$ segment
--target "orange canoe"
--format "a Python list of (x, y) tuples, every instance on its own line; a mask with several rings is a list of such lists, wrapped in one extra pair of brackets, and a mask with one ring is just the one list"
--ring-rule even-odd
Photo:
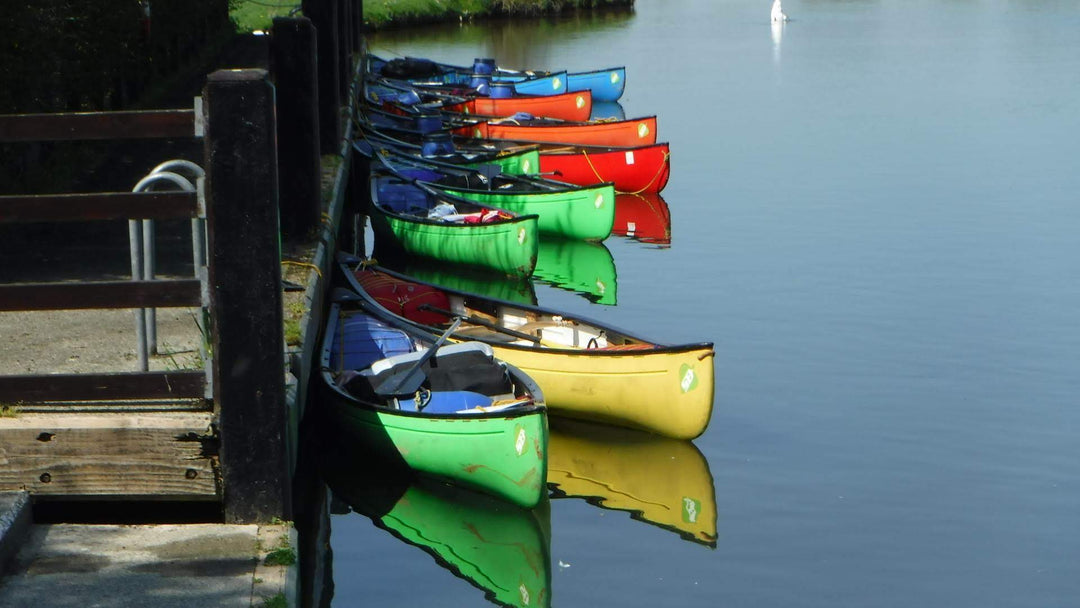
[(656, 128), (657, 122), (655, 115), (631, 120), (586, 122), (520, 121), (509, 119), (494, 120), (458, 128), (454, 132), (462, 136), (484, 139), (507, 139), (531, 142), (553, 142), (592, 145), (632, 147), (655, 144), (657, 140)]
[(509, 117), (521, 112), (527, 113), (534, 116), (581, 122), (589, 120), (592, 109), (592, 95), (590, 91), (584, 91), (545, 96), (516, 96), (504, 98), (484, 97), (476, 97), (455, 105), (448, 105), (445, 109), (471, 115), (497, 117)]

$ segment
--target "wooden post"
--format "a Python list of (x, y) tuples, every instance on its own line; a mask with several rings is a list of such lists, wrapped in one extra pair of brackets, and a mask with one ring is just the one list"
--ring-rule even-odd
[(353, 151), (350, 157), (350, 167), (343, 207), (340, 230), (339, 249), (361, 256), (365, 250), (363, 241), (364, 235), (364, 219), (370, 204), (370, 159), (364, 155)]
[(275, 133), (275, 91), (265, 70), (220, 70), (209, 75), (203, 96), (206, 121), (205, 143), (210, 296), (212, 333), (213, 397), (219, 421), (225, 521), (232, 523), (254, 523), (291, 518), (290, 483), (286, 440), (287, 424), (278, 207), (278, 178)]
[(355, 52), (360, 55), (364, 47), (362, 42), (364, 25), (363, 6), (363, 0), (353, 0), (354, 6), (354, 36), (353, 43)]
[(347, 101), (349, 96), (352, 77), (353, 58), (351, 39), (351, 0), (337, 0), (338, 8), (337, 16), (339, 45), (339, 91), (341, 100)]
[(282, 231), (285, 238), (302, 238), (318, 226), (321, 212), (321, 180), (318, 92), (315, 27), (309, 18), (274, 18), (271, 49), (277, 95), (278, 163), (285, 170), (279, 175)]
[(339, 43), (337, 25), (337, 0), (302, 0), (302, 8), (305, 16), (311, 19), (317, 32), (319, 120), (320, 150), (322, 154), (338, 154), (342, 136), (340, 112), (341, 103), (339, 79)]

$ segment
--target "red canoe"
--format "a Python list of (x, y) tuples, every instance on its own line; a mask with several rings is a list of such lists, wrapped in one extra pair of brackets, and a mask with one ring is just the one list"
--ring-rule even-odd
[(518, 121), (510, 119), (483, 122), (458, 128), (454, 132), (462, 136), (484, 139), (508, 139), (532, 142), (549, 142), (607, 146), (635, 147), (655, 144), (657, 121), (655, 115), (636, 119), (616, 121), (572, 122), (534, 121)]
[(670, 152), (668, 142), (630, 148), (618, 147), (572, 146), (557, 147), (542, 146), (540, 152), (540, 173), (553, 179), (578, 185), (592, 185), (605, 182), (613, 182), (617, 191), (621, 193), (658, 193), (666, 186), (670, 172)]
[(528, 95), (503, 98), (475, 97), (458, 104), (447, 105), (445, 109), (472, 115), (498, 117), (508, 117), (521, 112), (527, 113), (534, 116), (552, 118), (567, 121), (583, 122), (589, 119), (592, 109), (592, 96), (589, 90), (548, 96)]

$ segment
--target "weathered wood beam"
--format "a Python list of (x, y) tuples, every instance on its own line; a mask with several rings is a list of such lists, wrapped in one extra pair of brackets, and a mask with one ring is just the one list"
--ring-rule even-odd
[(166, 110), (36, 114), (0, 115), (0, 142), (37, 141), (66, 141), (112, 139), (177, 138), (196, 138), (194, 109), (171, 109)]
[(199, 279), (165, 279), (145, 281), (101, 281), (77, 283), (28, 283), (0, 285), (0, 311), (82, 310), (89, 309), (197, 307), (202, 305), (202, 289)]
[(26, 490), (33, 494), (54, 497), (84, 497), (101, 496), (133, 498), (214, 500), (220, 497), (216, 469), (217, 442), (211, 427), (211, 413), (189, 413), (119, 414), (20, 414), (0, 419), (0, 491)]
[(201, 370), (176, 370), (174, 371), (131, 372), (92, 374), (0, 375), (0, 393), (6, 403), (62, 401), (119, 401), (128, 400), (199, 399), (205, 396), (206, 374)]
[(209, 74), (203, 95), (206, 120), (207, 201), (209, 280), (213, 350), (213, 398), (219, 414), (225, 517), (229, 523), (256, 523), (291, 518), (291, 482), (287, 451), (288, 422), (286, 406), (280, 242), (278, 172), (274, 88), (264, 70), (222, 70)]
[(198, 217), (197, 194), (188, 192), (110, 192), (104, 193), (45, 195), (14, 195), (0, 196), (0, 223), (140, 219), (181, 219)]

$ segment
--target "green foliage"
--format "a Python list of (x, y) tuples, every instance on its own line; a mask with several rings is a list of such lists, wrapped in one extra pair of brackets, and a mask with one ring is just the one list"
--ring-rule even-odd
[(283, 593), (279, 593), (269, 598), (264, 598), (262, 605), (263, 608), (287, 608), (288, 603)]
[(536, 15), (577, 8), (589, 8), (607, 6), (631, 6), (634, 0), (366, 0), (364, 4), (364, 19), (366, 24), (375, 28), (406, 25), (411, 23), (467, 19), (495, 15)]
[(222, 31), (231, 31), (226, 3), (218, 1), (152, 0), (148, 17), (143, 4), (137, 0), (39, 0), (35, 2), (7, 3), (0, 30), (0, 113), (109, 110), (129, 106), (150, 80), (180, 67), (186, 58), (199, 53), (211, 37)]
[(288, 0), (253, 1), (243, 0), (234, 0), (230, 5), (230, 15), (236, 26), (237, 32), (248, 33), (259, 30), (268, 30), (272, 27), (273, 17), (286, 17), (295, 12), (299, 12), (300, 1), (292, 2)]

